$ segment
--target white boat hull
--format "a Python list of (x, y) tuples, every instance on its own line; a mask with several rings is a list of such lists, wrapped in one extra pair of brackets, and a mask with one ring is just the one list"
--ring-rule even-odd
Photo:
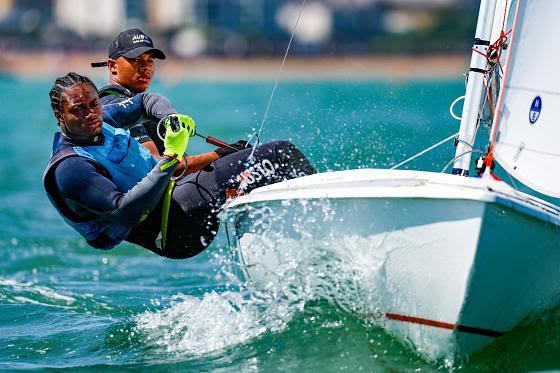
[(246, 276), (258, 291), (268, 291), (275, 296), (302, 297), (308, 300), (323, 296), (362, 316), (379, 320), (387, 330), (432, 358), (468, 354), (479, 349), (513, 328), (526, 318), (558, 303), (560, 293), (560, 234), (558, 212), (553, 206), (517, 192), (500, 182), (420, 172), (376, 170), (355, 170), (307, 177), (266, 187), (232, 201), (225, 206), (227, 228), (236, 239), (236, 248)]

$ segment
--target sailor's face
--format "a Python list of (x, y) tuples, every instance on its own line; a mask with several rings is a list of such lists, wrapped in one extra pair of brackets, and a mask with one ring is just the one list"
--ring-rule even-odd
[(136, 93), (140, 93), (146, 91), (151, 83), (155, 70), (155, 59), (152, 52), (147, 52), (135, 58), (127, 58), (122, 56), (114, 60), (109, 60), (109, 69), (111, 73), (111, 80), (131, 90)]
[(62, 104), (63, 112), (57, 115), (60, 124), (64, 134), (75, 140), (90, 140), (101, 132), (103, 120), (102, 108), (97, 91), (90, 83), (81, 83), (74, 86), (65, 92), (62, 97)]

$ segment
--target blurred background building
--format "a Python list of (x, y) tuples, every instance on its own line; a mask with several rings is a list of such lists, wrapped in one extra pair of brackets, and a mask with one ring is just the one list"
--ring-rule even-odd
[[(112, 37), (125, 28), (138, 27), (153, 36), (157, 44), (172, 56), (181, 57), (222, 56), (231, 57), (276, 56), (284, 52), (300, 8), (300, 2), (292, 0), (0, 0), (0, 49), (4, 51), (33, 52), (55, 51), (70, 52), (105, 52)], [(300, 23), (296, 31), (292, 54), (303, 56), (385, 54), (391, 53), (424, 54), (463, 51), (471, 44), (476, 23), (478, 0), (308, 0)]]

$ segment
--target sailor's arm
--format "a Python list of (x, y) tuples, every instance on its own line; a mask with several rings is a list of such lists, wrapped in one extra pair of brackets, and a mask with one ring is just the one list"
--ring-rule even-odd
[[(147, 114), (159, 120), (167, 115), (166, 113), (171, 110), (175, 110), (169, 101), (163, 96), (149, 93), (144, 93), (145, 96), (143, 102)], [(189, 156), (185, 155), (187, 158), (186, 163), (183, 159), (176, 173), (182, 173), (184, 168), (188, 166), (187, 173), (192, 173), (197, 172), (219, 158), (218, 154), (213, 151), (201, 154)], [(142, 143), (142, 145), (149, 149), (152, 154), (158, 159), (160, 157), (156, 146), (153, 141), (147, 141)]]
[(128, 191), (124, 192), (108, 178), (101, 174), (92, 161), (79, 157), (71, 157), (61, 162), (55, 171), (55, 177), (57, 188), (64, 199), (72, 201), (71, 206), (77, 203), (81, 208), (110, 220), (129, 227), (135, 227), (155, 207), (164, 193), (172, 175), (178, 164), (176, 160), (164, 157), (156, 165), (141, 181)]
[(195, 123), (191, 118), (185, 115), (174, 115), (165, 119), (166, 136), (164, 141), (165, 149), (164, 156), (146, 176), (131, 189), (127, 191), (123, 191), (99, 170), (94, 162), (81, 157), (72, 157), (64, 160), (60, 163), (55, 171), (55, 178), (61, 197), (77, 202), (81, 206), (89, 211), (126, 226), (133, 227), (142, 221), (157, 204), (167, 188), (170, 179), (186, 149), (189, 137), (193, 136), (195, 132)]
[(212, 162), (220, 158), (216, 152), (212, 151), (212, 152), (205, 153), (197, 155), (187, 156), (187, 161), (188, 167), (186, 173), (188, 174), (197, 172), (201, 170)]
[[(103, 105), (103, 109), (104, 121), (114, 127), (123, 128), (129, 128), (135, 124), (144, 114), (154, 118), (158, 121), (171, 114), (177, 113), (176, 109), (167, 98), (161, 95), (152, 93), (142, 93), (120, 103)], [(177, 172), (182, 172), (188, 163), (187, 173), (191, 173), (198, 172), (212, 162), (219, 158), (219, 154), (214, 151), (197, 155), (187, 156), (187, 162), (182, 161)], [(142, 143), (156, 159), (160, 159), (161, 157), (155, 143), (150, 140)]]
[[(135, 125), (143, 116), (149, 116), (159, 121), (171, 114), (177, 113), (176, 109), (167, 98), (161, 95), (152, 93), (141, 93), (122, 102), (118, 103), (104, 105), (103, 108), (104, 121), (114, 127), (121, 128), (129, 128)], [(162, 157), (154, 141), (149, 138), (144, 129), (145, 137), (141, 144), (148, 149), (153, 156), (158, 160)], [(182, 159), (177, 172), (182, 173), (187, 163)], [(193, 159), (192, 162), (193, 167), (197, 166), (198, 161)], [(189, 165), (191, 160), (189, 158)]]
[(205, 153), (198, 155), (188, 157), (188, 173), (198, 172), (212, 162), (220, 158), (234, 153), (238, 151), (243, 150), (252, 146), (247, 144), (247, 141), (243, 140), (240, 140), (235, 143), (227, 146), (221, 147), (211, 152)]
[(152, 93), (141, 93), (119, 103), (108, 104), (103, 106), (103, 118), (105, 122), (114, 127), (128, 129), (137, 124), (140, 119), (145, 115), (153, 118), (158, 121), (172, 114), (176, 114), (177, 111), (168, 99), (161, 95)]

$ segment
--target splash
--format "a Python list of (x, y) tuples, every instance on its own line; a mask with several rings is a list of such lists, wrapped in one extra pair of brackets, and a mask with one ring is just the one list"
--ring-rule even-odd
[[(379, 200), (365, 202), (358, 199), (340, 201), (324, 200), (285, 200), (249, 205), (238, 208), (226, 221), (235, 241), (241, 267), (247, 280), (247, 287), (255, 298), (268, 299), (268, 304), (285, 304), (290, 311), (302, 312), (311, 301), (325, 300), (344, 312), (358, 316), (366, 323), (384, 326), (389, 322), (386, 317), (387, 310), (406, 310), (414, 314), (416, 309), (432, 305), (424, 295), (432, 289), (411, 283), (412, 274), (420, 273), (409, 260), (409, 253), (429, 253), (436, 249), (431, 247), (431, 235), (410, 234), (417, 226), (415, 216), (402, 206)], [(422, 347), (421, 353), (432, 358), (437, 358), (449, 343), (448, 334), (437, 334), (435, 338), (426, 328), (409, 328), (401, 332), (406, 335), (405, 343), (412, 347), (409, 340)], [(433, 231), (445, 232), (447, 228), (434, 221), (430, 226)], [(382, 219), (378, 218), (396, 211), (400, 214), (398, 219)]]
[[(358, 235), (330, 236), (321, 241), (313, 237), (312, 230), (314, 224), (323, 224), (328, 221), (336, 223), (336, 218), (326, 203), (306, 206), (311, 209), (320, 208), (322, 218), (317, 218), (318, 214), (308, 214), (308, 220), (299, 223), (293, 238), (288, 239), (275, 236), (278, 226), (275, 221), (268, 221), (262, 210), (256, 211), (267, 234), (251, 234), (243, 236), (243, 256), (220, 248), (213, 258), (220, 268), (217, 279), (225, 282), (227, 290), (219, 293), (215, 291), (207, 293), (201, 297), (179, 294), (173, 297), (169, 305), (159, 311), (147, 311), (135, 318), (136, 328), (144, 337), (146, 344), (156, 346), (160, 351), (185, 356), (200, 356), (226, 350), (271, 333), (277, 333), (285, 330), (294, 318), (306, 311), (307, 304), (326, 301), (344, 314), (366, 315), (367, 322), (378, 315), (375, 300), (381, 297), (375, 284), (380, 283), (387, 252), (380, 250), (371, 250), (372, 246), (383, 247), (384, 236), (362, 237)], [(256, 283), (244, 271), (249, 265), (252, 273), (258, 270), (267, 281)], [(280, 222), (284, 217), (276, 216)]]
[(267, 328), (262, 325), (258, 307), (237, 292), (228, 291), (220, 294), (213, 292), (207, 293), (200, 299), (196, 297), (179, 294), (172, 298), (172, 305), (162, 310), (155, 312), (148, 311), (136, 317), (137, 330), (147, 336), (148, 343), (152, 343), (170, 353), (184, 353), (194, 356), (198, 356), (226, 349), (245, 342), (265, 332)]
[(282, 250), (273, 250), (278, 241), (266, 236), (246, 234), (242, 239), (243, 251), (243, 263), (253, 276), (246, 272), (249, 281), (247, 284), (253, 296), (259, 299), (267, 299), (270, 304), (288, 304), (288, 308), (302, 311), (307, 303), (318, 300), (325, 300), (336, 306), (344, 312), (353, 313), (375, 318), (379, 313), (376, 300), (382, 297), (381, 288), (375, 285), (383, 282), (383, 266), (388, 252), (381, 250), (371, 250), (372, 245), (382, 248), (383, 236), (363, 237), (352, 235), (328, 238), (319, 240), (309, 238), (293, 239), (282, 238)]
[[(357, 226), (354, 216), (341, 216), (328, 200), (279, 201), (277, 205), (252, 207), (247, 208), (245, 219), (252, 227), (236, 227), (245, 233), (238, 237), (235, 242), (241, 268), (247, 280), (247, 285), (253, 296), (262, 299), (268, 298), (270, 303), (287, 303), (292, 308), (302, 310), (309, 301), (326, 300), (346, 312), (356, 313), (370, 317), (377, 317), (379, 313), (376, 300), (383, 298), (386, 287), (377, 285), (385, 283), (384, 267), (388, 258), (395, 247), (402, 247), (404, 243), (388, 244), (386, 233), (363, 234), (363, 232), (345, 233), (346, 229), (338, 229), (350, 225)], [(231, 231), (233, 219), (227, 220)], [(357, 211), (350, 208), (349, 215)], [(234, 231), (231, 236), (236, 236)]]

